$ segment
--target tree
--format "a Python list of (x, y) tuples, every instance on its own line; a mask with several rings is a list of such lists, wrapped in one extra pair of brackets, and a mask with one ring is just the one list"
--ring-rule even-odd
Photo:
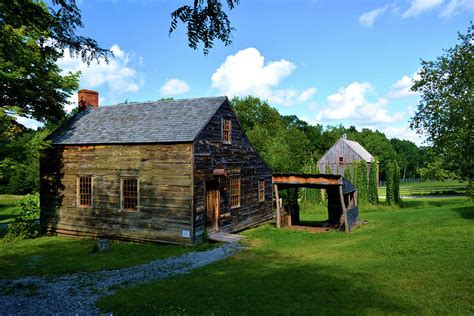
[(436, 153), (445, 160), (446, 168), (456, 173), (461, 179), (468, 180), (471, 186), (474, 176), (474, 167), (473, 163), (474, 149), (473, 132), (474, 126), (474, 27), (471, 21), (466, 34), (458, 34), (459, 43), (453, 47), (445, 50), (443, 55), (439, 57), (434, 61), (421, 61), (420, 79), (414, 81), (412, 90), (420, 93), (421, 98), (414, 116), (411, 121), (411, 127), (419, 133), (427, 135), (427, 140), (431, 143)]
[[(231, 32), (234, 30), (220, 0), (194, 0), (192, 6), (185, 5), (172, 12), (171, 16), (172, 18), (169, 34), (176, 30), (179, 21), (187, 25), (188, 45), (194, 49), (198, 49), (198, 44), (202, 42), (204, 55), (207, 55), (209, 51), (213, 46), (216, 39), (222, 41), (226, 46), (232, 43)], [(226, 0), (227, 6), (231, 11), (239, 2), (239, 0)]]
[(421, 156), (420, 151), (416, 145), (412, 142), (407, 140), (402, 140), (395, 138), (390, 139), (390, 143), (394, 149), (396, 153), (396, 159), (399, 164), (402, 171), (402, 179), (411, 178), (415, 178), (417, 173), (417, 169), (419, 168), (421, 160)]
[(367, 165), (366, 161), (362, 160), (359, 163), (359, 179), (358, 196), (360, 203), (360, 204), (364, 204), (368, 202), (368, 172)]
[(418, 171), (422, 178), (426, 179), (442, 181), (454, 178), (456, 176), (451, 172), (444, 169), (445, 164), (444, 160), (440, 157), (436, 157), (433, 161), (429, 162), (423, 167), (418, 169)]
[(49, 8), (44, 2), (31, 0), (21, 1), (12, 1), (0, 0), (0, 86), (2, 90), (0, 97), (0, 108), (9, 113), (34, 118), (40, 121), (48, 121), (57, 122), (64, 117), (64, 108), (71, 93), (78, 88), (78, 79), (79, 73), (70, 73), (63, 75), (56, 62), (67, 51), (72, 55), (81, 57), (84, 61), (90, 63), (93, 59), (106, 58), (111, 54), (108, 50), (100, 48), (93, 39), (75, 34), (78, 28), (83, 27), (80, 12), (76, 5), (74, 0), (54, 0)]
[(371, 162), (369, 174), (368, 199), (369, 203), (373, 204), (377, 204), (379, 202), (378, 197), (378, 188), (377, 169), (378, 165), (377, 164), (377, 158), (374, 157)]
[(395, 161), (393, 161), (393, 191), (394, 201), (395, 203), (399, 203), (400, 201), (400, 169), (397, 162)]
[(351, 168), (349, 164), (345, 164), (344, 167), (344, 178), (349, 181), (352, 182), (351, 169)]
[(394, 195), (394, 185), (393, 181), (394, 169), (393, 163), (388, 163), (386, 167), (386, 202), (389, 206), (395, 202)]

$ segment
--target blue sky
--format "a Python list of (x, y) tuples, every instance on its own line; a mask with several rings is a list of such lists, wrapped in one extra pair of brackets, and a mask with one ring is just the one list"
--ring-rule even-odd
[(382, 130), (388, 136), (411, 140), (420, 145), (421, 141), (408, 127), (408, 121), (416, 107), (418, 97), (409, 91), (410, 83), (420, 66), (420, 59), (431, 60), (442, 54), (442, 49), (456, 44), (458, 31), (465, 33), (474, 13), (474, 1), (458, 0), (363, 1), (283, 0), (244, 0), (229, 14), (234, 28), (232, 45), (226, 47), (218, 42), (206, 57), (201, 50), (193, 50), (188, 47), (183, 25), (178, 26), (178, 31), (169, 36), (170, 13), (180, 5), (193, 1), (151, 0), (83, 0), (79, 2), (85, 28), (80, 32), (97, 40), (102, 47), (112, 48), (116, 57), (108, 64), (86, 66), (76, 59), (65, 56), (58, 64), (65, 70), (82, 70), (81, 87), (99, 91), (101, 106), (126, 101), (149, 101), (163, 97), (186, 98), (217, 95), (242, 96), (252, 94), (267, 100), (283, 114), (294, 114), (311, 123), (365, 127)]

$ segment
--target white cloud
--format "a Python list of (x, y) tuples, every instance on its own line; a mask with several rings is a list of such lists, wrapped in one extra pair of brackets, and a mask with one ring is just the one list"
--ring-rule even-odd
[(402, 15), (403, 18), (412, 17), (418, 16), (424, 12), (431, 10), (439, 6), (443, 3), (443, 0), (412, 0), (410, 4), (410, 6)]
[(317, 91), (317, 89), (313, 87), (314, 88), (309, 88), (302, 91), (297, 98), (297, 102), (299, 103), (303, 103), (309, 100)]
[(212, 87), (217, 89), (220, 93), (230, 96), (228, 97), (253, 95), (267, 100), (271, 103), (289, 106), (294, 104), (308, 101), (315, 93), (316, 89), (311, 87), (302, 91), (294, 89), (275, 89), (283, 79), (291, 75), (297, 67), (291, 62), (283, 59), (279, 61), (275, 61), (265, 64), (264, 58), (256, 48), (247, 48), (227, 57), (225, 61), (214, 73), (211, 78), (212, 82)]
[(416, 133), (415, 131), (411, 129), (407, 126), (402, 126), (400, 127), (390, 127), (384, 128), (383, 127), (382, 132), (384, 132), (388, 138), (394, 138), (403, 139), (411, 141), (417, 145), (419, 146), (424, 144), (425, 145), (427, 144), (425, 143), (426, 137)]
[(397, 113), (390, 115), (387, 108), (388, 100), (384, 98), (379, 98), (374, 102), (369, 102), (367, 99), (368, 96), (374, 93), (374, 87), (369, 83), (365, 82), (361, 83), (357, 82), (353, 82), (346, 87), (341, 87), (338, 92), (328, 96), (326, 104), (322, 106), (322, 110), (316, 116), (316, 121), (335, 121), (348, 120), (362, 124), (384, 124), (397, 122), (402, 120), (404, 116), (403, 113)]
[(383, 14), (387, 9), (390, 5), (385, 5), (387, 6), (377, 8), (371, 11), (363, 13), (359, 18), (359, 23), (367, 27), (372, 27), (374, 23), (376, 18)]
[(412, 86), (414, 80), (419, 80), (420, 78), (420, 74), (419, 76), (418, 71), (416, 72), (410, 76), (406, 75), (392, 85), (390, 92), (388, 93), (388, 97), (393, 98), (399, 98), (409, 96), (414, 96), (418, 95), (418, 93), (410, 90)]
[(474, 11), (474, 1), (472, 0), (451, 0), (441, 13), (441, 17), (448, 18), (460, 13), (462, 11)]
[(185, 82), (181, 80), (174, 78), (169, 80), (160, 88), (160, 94), (163, 96), (170, 96), (184, 93), (188, 92), (190, 88), (188, 84)]
[(98, 63), (93, 61), (89, 66), (78, 57), (72, 57), (67, 53), (58, 61), (58, 65), (62, 68), (64, 72), (70, 71), (74, 72), (81, 71), (80, 84), (81, 88), (96, 88), (107, 84), (110, 93), (114, 95), (130, 92), (137, 92), (143, 83), (143, 79), (138, 74), (136, 70), (130, 66), (131, 61), (134, 57), (133, 53), (125, 53), (116, 43), (109, 49), (114, 53), (114, 57), (109, 59), (109, 64), (102, 60)]

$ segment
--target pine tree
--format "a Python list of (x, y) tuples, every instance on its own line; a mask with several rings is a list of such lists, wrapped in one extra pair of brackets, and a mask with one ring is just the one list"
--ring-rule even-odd
[(357, 194), (358, 198), (358, 202), (360, 200), (359, 185), (359, 166), (357, 161), (354, 161), (352, 162), (353, 166), (352, 181), (351, 181), (352, 183), (356, 188), (358, 192)]
[(325, 174), (331, 174), (331, 172), (332, 174), (331, 169), (329, 165), (329, 161), (326, 161), (325, 168)]
[(360, 184), (360, 190), (361, 194), (359, 195), (359, 199), (361, 202), (361, 204), (366, 204), (368, 201), (368, 188), (367, 165), (366, 161), (362, 160), (359, 163), (360, 168), (359, 166)]
[(393, 194), (395, 204), (400, 202), (400, 169), (397, 162), (395, 160), (393, 163)]
[(373, 158), (371, 162), (369, 176), (369, 188), (368, 199), (369, 203), (373, 204), (377, 204), (379, 202), (378, 197), (378, 193), (377, 172), (377, 159)]
[(344, 167), (344, 178), (349, 181), (352, 182), (352, 180), (350, 166), (349, 164), (345, 164)]
[(394, 203), (394, 182), (393, 184), (394, 176), (393, 178), (394, 173), (393, 162), (389, 162), (387, 165), (386, 176), (386, 202), (389, 206), (390, 205)]

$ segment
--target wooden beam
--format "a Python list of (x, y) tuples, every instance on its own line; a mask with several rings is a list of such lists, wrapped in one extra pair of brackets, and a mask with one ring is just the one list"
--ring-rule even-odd
[(348, 232), (349, 232), (348, 220), (347, 215), (347, 210), (345, 205), (343, 191), (342, 192), (342, 187), (343, 186), (339, 187), (339, 192), (340, 200), (342, 208), (344, 220), (345, 231)]
[(278, 188), (277, 184), (274, 184), (273, 186), (275, 194), (276, 204), (276, 227), (279, 228), (281, 227), (280, 220), (281, 222), (280, 205), (281, 202), (279, 196)]
[(310, 184), (317, 185), (342, 185), (342, 177), (336, 177), (332, 176), (330, 177), (322, 175), (315, 176), (311, 176), (313, 177), (302, 175), (303, 176), (291, 175), (275, 175), (271, 178), (273, 178), (273, 183), (281, 184), (294, 185), (306, 185)]

